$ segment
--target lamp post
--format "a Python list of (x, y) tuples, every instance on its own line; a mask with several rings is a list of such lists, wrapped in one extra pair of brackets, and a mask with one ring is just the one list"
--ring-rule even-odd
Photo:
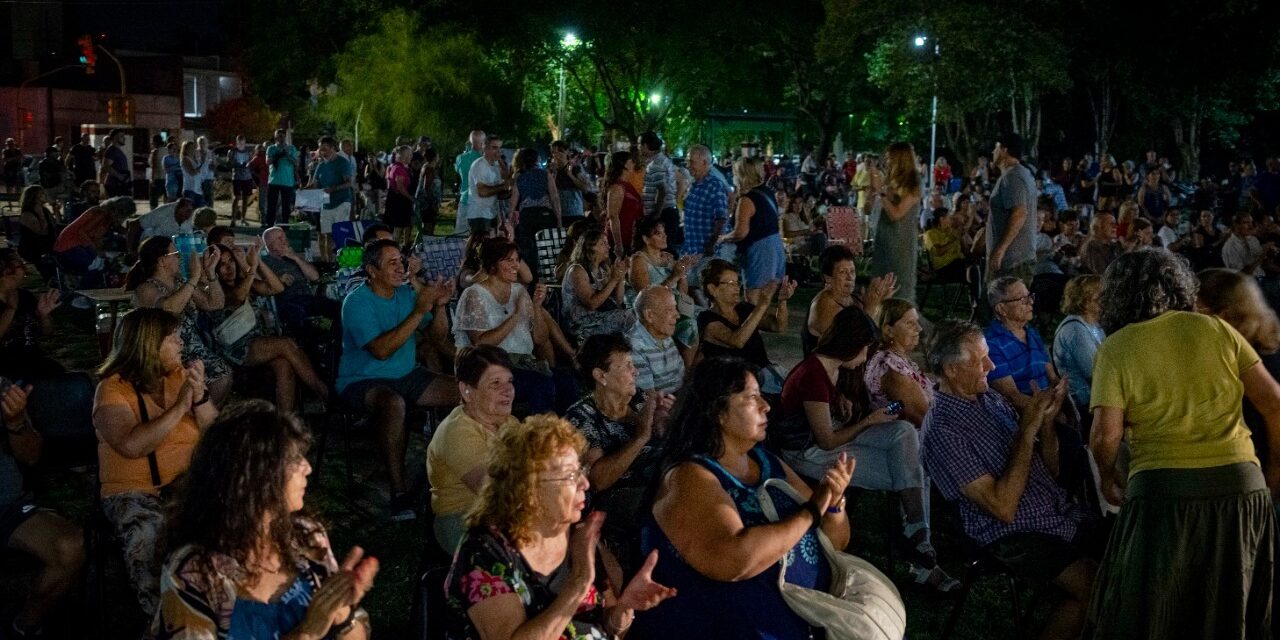
[[(937, 91), (936, 68), (932, 76), (934, 92), (932, 97), (931, 120), (930, 161), (928, 167), (928, 184), (931, 191), (934, 185), (934, 165), (936, 161), (936, 141), (938, 100)], [(924, 35), (919, 35), (914, 38), (914, 45), (918, 48), (924, 48), (928, 42), (928, 37)], [(935, 42), (933, 48), (933, 55), (936, 60), (940, 55), (940, 46)]]
[[(565, 62), (561, 56), (559, 68), (559, 87), (557, 117), (556, 125), (559, 132), (559, 137), (563, 139), (565, 135), (564, 125), (565, 119), (566, 88), (565, 71)], [(566, 51), (570, 51), (580, 44), (579, 40), (573, 32), (567, 32), (560, 41), (561, 48)]]

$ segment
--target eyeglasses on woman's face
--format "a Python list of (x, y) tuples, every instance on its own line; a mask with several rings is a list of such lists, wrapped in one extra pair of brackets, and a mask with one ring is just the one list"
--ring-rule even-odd
[(582, 465), (578, 468), (567, 472), (560, 476), (540, 478), (540, 482), (546, 483), (577, 484), (582, 480), (586, 479), (589, 469), (588, 465)]
[(1001, 301), (997, 304), (1017, 304), (1024, 303), (1033, 304), (1035, 300), (1035, 294), (1028, 292), (1026, 295)]

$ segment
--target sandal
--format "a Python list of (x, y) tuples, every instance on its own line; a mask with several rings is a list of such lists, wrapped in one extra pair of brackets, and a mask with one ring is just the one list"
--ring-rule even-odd
[(928, 587), (939, 593), (946, 594), (954, 593), (962, 587), (962, 583), (948, 575), (941, 567), (936, 565), (930, 569), (913, 562), (910, 567), (910, 571), (916, 584), (921, 586)]

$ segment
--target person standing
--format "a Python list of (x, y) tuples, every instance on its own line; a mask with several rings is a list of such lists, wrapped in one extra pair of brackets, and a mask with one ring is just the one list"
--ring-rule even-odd
[(148, 164), (150, 172), (149, 202), (152, 209), (158, 206), (161, 196), (166, 193), (166, 177), (164, 160), (166, 156), (166, 148), (163, 138), (158, 134), (152, 136), (151, 142), (152, 146), (150, 151)]
[(671, 160), (664, 151), (664, 141), (655, 133), (651, 131), (642, 134), (641, 141), (647, 156), (647, 160), (644, 173), (643, 196), (645, 215), (661, 219), (668, 235), (670, 248), (673, 253), (679, 254), (684, 241), (679, 212), (676, 206), (676, 169)]
[(97, 176), (96, 165), (96, 151), (90, 142), (89, 134), (82, 134), (79, 142), (70, 149), (69, 164), (75, 176), (75, 183), (79, 185), (87, 181), (95, 180)]
[(473, 163), (483, 155), (486, 137), (485, 132), (481, 130), (472, 130), (469, 135), (468, 141), (469, 147), (457, 156), (454, 167), (460, 178), (459, 189), (459, 196), (455, 226), (455, 235), (465, 235), (469, 233), (470, 229), (467, 219), (470, 197), (470, 190), (469, 173)]
[(263, 221), (263, 227), (271, 227), (275, 225), (279, 214), (283, 214), (282, 220), (287, 221), (292, 210), (297, 181), (296, 170), (299, 166), (300, 156), (298, 149), (288, 142), (285, 129), (276, 129), (274, 136), (274, 143), (267, 148), (266, 155), (269, 170), (266, 217)]
[(1007, 134), (1000, 137), (993, 150), (994, 162), (1001, 172), (990, 197), (990, 214), (986, 234), (987, 260), (987, 281), (1004, 276), (1016, 276), (1028, 283), (1032, 280), (1035, 257), (1035, 219), (1037, 191), (1033, 174), (1020, 162), (1024, 145), (1022, 138), (1016, 134)]
[(180, 154), (181, 158), (182, 182), (182, 197), (191, 201), (195, 207), (204, 205), (200, 182), (201, 172), (201, 161), (197, 145), (194, 141), (188, 140), (182, 143)]
[(200, 161), (199, 168), (199, 183), (203, 206), (214, 207), (215, 157), (214, 152), (210, 147), (208, 137), (201, 136), (196, 139)]
[(473, 162), (467, 174), (468, 184), (468, 203), (466, 217), (471, 233), (487, 233), (489, 229), (497, 226), (499, 200), (510, 194), (511, 183), (501, 165), (502, 139), (492, 135), (487, 137), (484, 147), (484, 153)]
[(702, 260), (690, 270), (688, 277), (689, 286), (696, 291), (702, 288), (701, 271), (712, 258), (715, 241), (722, 231), (728, 217), (729, 192), (724, 183), (712, 176), (712, 159), (710, 149), (703, 145), (695, 145), (689, 149), (687, 157), (692, 182), (684, 201), (685, 243), (682, 249), (684, 255), (702, 254)]
[(334, 261), (333, 232), (334, 223), (350, 221), (353, 196), (350, 167), (350, 163), (338, 152), (336, 140), (329, 136), (322, 136), (318, 142), (318, 152), (320, 160), (307, 187), (323, 189), (327, 196), (320, 215), (319, 248), (321, 261), (330, 262)]
[(746, 300), (754, 305), (760, 304), (761, 292), (768, 284), (785, 279), (786, 256), (779, 225), (780, 215), (775, 197), (764, 184), (760, 158), (744, 156), (733, 165), (736, 191), (741, 194), (735, 214), (735, 225), (731, 230), (720, 236), (719, 243), (736, 243), (739, 257), (743, 264), (742, 283), (746, 291)]
[(177, 141), (171, 140), (166, 145), (167, 152), (162, 161), (164, 170), (166, 203), (173, 202), (181, 196), (182, 178), (182, 164), (178, 151), (179, 147)]
[(249, 199), (254, 190), (253, 176), (250, 165), (254, 155), (252, 149), (247, 147), (245, 136), (237, 135), (234, 148), (229, 152), (232, 170), (232, 176), (233, 194), (230, 226), (235, 227), (237, 221), (244, 222), (247, 217), (247, 208)]
[(392, 160), (386, 171), (387, 192), (386, 203), (382, 218), (383, 222), (392, 228), (394, 237), (403, 245), (407, 243), (412, 222), (413, 208), (413, 194), (411, 190), (412, 178), (409, 167), (413, 150), (407, 145), (400, 145), (394, 150)]
[(114, 128), (108, 135), (103, 158), (103, 182), (109, 197), (124, 196), (132, 196), (132, 170), (131, 163), (128, 153), (123, 149), (126, 142), (124, 132)]
[(871, 266), (873, 276), (895, 275), (898, 283), (897, 297), (914, 303), (915, 296), (919, 235), (918, 222), (922, 199), (920, 187), (921, 178), (916, 167), (914, 148), (908, 143), (900, 142), (890, 146), (887, 153), (888, 179), (885, 183), (878, 172), (871, 173), (871, 191), (881, 196), (882, 208), (878, 220)]

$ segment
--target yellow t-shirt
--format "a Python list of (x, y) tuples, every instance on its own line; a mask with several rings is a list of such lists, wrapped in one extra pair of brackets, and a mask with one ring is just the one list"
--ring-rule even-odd
[(860, 211), (865, 210), (867, 206), (867, 202), (871, 180), (870, 173), (861, 167), (856, 172), (853, 181), (853, 186), (859, 189), (857, 199), (857, 206)]
[[(438, 516), (463, 513), (469, 510), (478, 497), (462, 480), (463, 475), (475, 467), (487, 465), (490, 442), (497, 434), (466, 415), (462, 406), (458, 406), (439, 424), (427, 449), (427, 473), (431, 487), (433, 512)], [(508, 417), (508, 423), (516, 422), (515, 417)]]
[(1213, 316), (1174, 310), (1142, 323), (1134, 323), (1107, 337), (1097, 352), (1092, 383), (1091, 407), (1122, 408), (1131, 451), (1130, 475), (1147, 470), (1166, 468), (1205, 468), (1243, 462), (1259, 463), (1241, 413), (1243, 386), (1239, 374), (1261, 361), (1256, 352), (1232, 326)]
[(962, 257), (960, 241), (951, 231), (936, 227), (923, 232), (923, 245), (929, 255), (931, 263), (934, 269), (941, 269)]

